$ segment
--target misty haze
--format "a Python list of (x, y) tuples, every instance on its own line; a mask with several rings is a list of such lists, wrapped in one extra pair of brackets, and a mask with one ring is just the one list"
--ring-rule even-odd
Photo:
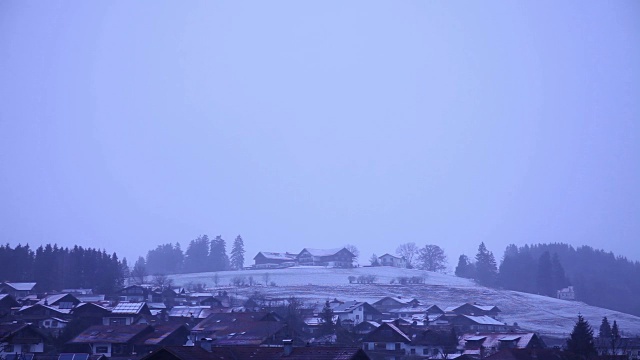
[(138, 2), (28, 1), (4, 0), (0, 8), (0, 360), (102, 360), (281, 359), (640, 360), (640, 5), (637, 1), (491, 2), (410, 1)]

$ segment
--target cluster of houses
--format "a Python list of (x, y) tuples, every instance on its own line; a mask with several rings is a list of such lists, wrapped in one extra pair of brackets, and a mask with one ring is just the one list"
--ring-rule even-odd
[(351, 251), (343, 247), (334, 249), (317, 249), (305, 248), (298, 253), (280, 252), (259, 252), (254, 258), (254, 264), (252, 268), (258, 269), (271, 268), (280, 268), (294, 266), (322, 266), (329, 267), (348, 268), (352, 267), (355, 256)]
[(386, 297), (374, 302), (330, 300), (323, 303), (293, 303), (290, 297), (272, 298), (257, 295), (244, 299), (233, 297), (223, 290), (212, 292), (189, 292), (184, 289), (157, 289), (136, 285), (126, 287), (114, 294), (94, 294), (88, 289), (67, 289), (57, 294), (39, 294), (35, 283), (1, 283), (0, 288), (0, 358), (7, 360), (83, 360), (109, 358), (156, 360), (225, 359), (403, 359), (408, 357), (418, 359), (482, 359), (497, 356), (503, 351), (545, 349), (545, 342), (536, 334), (500, 322), (500, 310), (495, 306), (470, 303), (442, 308), (434, 304), (424, 304), (418, 299)]
[[(260, 252), (253, 258), (255, 263), (251, 268), (254, 269), (277, 268), (282, 268), (294, 266), (319, 266), (343, 268), (348, 268), (352, 267), (356, 256), (346, 248), (327, 249), (317, 249), (305, 248), (298, 253), (282, 252), (268, 252), (264, 251)], [(382, 266), (391, 266), (404, 268), (408, 266), (405, 258), (387, 254), (378, 257), (378, 263)]]

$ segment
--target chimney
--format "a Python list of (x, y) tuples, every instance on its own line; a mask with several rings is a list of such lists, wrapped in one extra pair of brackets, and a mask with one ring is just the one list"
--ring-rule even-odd
[(285, 339), (284, 338), (283, 343), (284, 356), (290, 356), (293, 350), (293, 343), (292, 339)]

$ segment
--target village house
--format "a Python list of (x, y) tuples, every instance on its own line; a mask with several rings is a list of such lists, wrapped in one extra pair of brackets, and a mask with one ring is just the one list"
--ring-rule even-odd
[(345, 248), (327, 249), (315, 249), (305, 248), (297, 256), (298, 265), (335, 267), (342, 268), (348, 268), (353, 266), (353, 260), (355, 257), (350, 251)]
[(414, 358), (433, 358), (437, 357), (446, 358), (444, 355), (452, 354), (456, 353), (457, 339), (454, 332), (448, 331), (437, 331), (422, 327), (416, 327), (409, 325), (400, 325), (400, 321), (391, 323), (384, 323), (364, 337), (362, 341), (362, 346), (364, 350), (380, 354), (384, 358), (401, 357), (406, 355), (410, 355)]
[(142, 302), (153, 301), (153, 295), (150, 290), (142, 286), (138, 285), (132, 285), (119, 290), (116, 294), (119, 301), (132, 302)]
[(343, 327), (350, 328), (364, 321), (372, 321), (376, 320), (378, 321), (382, 319), (382, 314), (372, 306), (366, 302), (350, 301), (351, 302), (337, 303), (330, 303), (333, 314), (337, 316)]
[(260, 252), (253, 258), (255, 263), (254, 266), (256, 268), (274, 268), (281, 267), (292, 266), (296, 264), (296, 260), (297, 254), (292, 254), (287, 252), (283, 253), (273, 252)]
[(45, 351), (46, 336), (32, 325), (24, 323), (12, 323), (8, 324), (0, 324), (0, 358), (4, 358), (9, 354), (42, 353)]
[(407, 263), (405, 258), (403, 257), (398, 257), (387, 253), (377, 258), (381, 266), (390, 266), (394, 267), (405, 268), (407, 267)]
[(463, 349), (463, 354), (474, 356), (481, 358), (485, 357), (504, 349), (539, 349), (547, 347), (544, 342), (536, 333), (481, 333), (480, 332), (463, 334), (459, 339), (459, 347)]
[(421, 306), (415, 305), (417, 306), (410, 306), (392, 309), (388, 310), (388, 314), (390, 315), (392, 319), (402, 318), (403, 319), (407, 319), (411, 321), (416, 321), (423, 324), (427, 324), (431, 321), (433, 321), (443, 314), (445, 312), (436, 305)]
[(373, 303), (372, 306), (379, 310), (379, 311), (386, 314), (389, 310), (407, 307), (412, 307), (420, 305), (420, 301), (416, 299), (397, 297), (385, 297)]
[(449, 307), (445, 308), (445, 312), (449, 312), (461, 315), (480, 316), (487, 316), (491, 317), (495, 319), (501, 311), (497, 306), (489, 305), (480, 305), (476, 303), (466, 303), (461, 305)]
[(180, 347), (170, 346), (164, 347), (142, 358), (141, 360), (191, 360), (195, 359), (206, 360), (210, 359), (223, 360), (250, 360), (254, 359), (267, 360), (278, 360), (282, 359), (295, 360), (370, 360), (369, 356), (361, 349), (350, 347), (295, 347), (286, 342), (282, 346), (274, 347), (246, 346), (202, 346)]
[(292, 335), (283, 319), (273, 312), (233, 312), (231, 313), (214, 313), (191, 328), (190, 340), (194, 343), (207, 339), (215, 346), (220, 346), (231, 345), (235, 346), (246, 345), (266, 345), (281, 344), (283, 340), (291, 337)]
[(68, 342), (68, 348), (77, 351), (85, 351), (95, 355), (101, 354), (109, 357), (128, 356), (150, 352), (166, 345), (184, 345), (188, 339), (189, 330), (183, 325), (179, 323), (165, 323), (154, 325), (96, 325), (90, 327)]
[(575, 300), (576, 298), (575, 292), (573, 286), (568, 286), (568, 287), (558, 290), (557, 291), (557, 298), (563, 300)]
[(30, 295), (36, 295), (37, 289), (37, 283), (33, 282), (4, 282), (0, 284), (0, 294), (7, 294), (11, 295), (15, 299), (20, 299), (26, 297)]
[(505, 332), (509, 330), (509, 326), (489, 316), (476, 316), (453, 314), (446, 314), (439, 317), (435, 322), (439, 324), (445, 324), (448, 326), (453, 326), (458, 333), (473, 332)]
[(143, 317), (152, 315), (149, 308), (145, 302), (119, 302), (110, 312), (110, 313), (103, 317), (103, 325), (130, 325), (136, 323)]

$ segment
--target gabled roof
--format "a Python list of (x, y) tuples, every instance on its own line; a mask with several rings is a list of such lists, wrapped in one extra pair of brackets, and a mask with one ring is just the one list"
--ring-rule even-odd
[(42, 305), (48, 304), (46, 305), (54, 305), (66, 297), (69, 297), (69, 300), (74, 303), (79, 303), (80, 301), (74, 296), (70, 294), (66, 293), (60, 293), (62, 294), (58, 294), (48, 295), (36, 303)]
[(487, 316), (477, 316), (461, 315), (466, 318), (471, 320), (477, 324), (482, 325), (500, 325), (504, 326), (505, 324), (491, 317)]
[(24, 306), (19, 309), (18, 312), (21, 313), (28, 313), (33, 310), (36, 309), (41, 308), (45, 308), (50, 311), (53, 312), (63, 315), (71, 313), (71, 309), (61, 309), (56, 306), (50, 306), (38, 304), (33, 305), (25, 306)]
[(389, 300), (393, 301), (398, 305), (400, 306), (404, 305), (408, 305), (412, 303), (420, 304), (420, 302), (416, 299), (405, 298), (397, 297), (389, 297), (389, 296), (381, 299), (373, 303), (374, 306), (382, 306), (381, 304), (386, 301)]
[(491, 348), (500, 349), (500, 342), (515, 342), (515, 348), (527, 348), (535, 337), (539, 342), (540, 340), (535, 333), (527, 333), (523, 332), (521, 333), (510, 333), (506, 334), (502, 333), (487, 333), (463, 334), (460, 338), (460, 345), (465, 347), (465, 343), (469, 341), (473, 342), (477, 341), (481, 342), (482, 346), (486, 348)]
[(401, 341), (406, 343), (410, 343), (411, 339), (397, 326), (393, 323), (385, 322), (366, 336), (363, 340), (363, 342), (396, 342)]
[(127, 343), (132, 342), (135, 338), (153, 330), (153, 328), (149, 325), (96, 325), (90, 327), (68, 342), (71, 344), (78, 343)]
[(404, 257), (400, 257), (392, 255), (388, 253), (386, 253), (378, 257), (380, 258), (385, 257), (389, 257), (400, 260), (404, 260), (405, 259)]
[(141, 338), (135, 341), (139, 344), (150, 345), (160, 345), (168, 338), (172, 335), (180, 331), (183, 331), (185, 335), (185, 343), (189, 331), (185, 325), (177, 322), (167, 323), (158, 324), (153, 326), (153, 331), (145, 335)]
[(488, 312), (493, 311), (500, 312), (500, 309), (496, 307), (498, 306), (488, 305), (480, 305), (472, 303), (467, 303), (459, 305), (447, 307), (445, 310), (447, 312), (455, 312), (465, 307), (471, 307), (484, 312)]
[(304, 248), (301, 252), (301, 253), (305, 251), (309, 252), (312, 256), (322, 257), (327, 256), (332, 256), (343, 250), (349, 251), (346, 248), (342, 247), (343, 248), (325, 249), (320, 249)]
[(257, 254), (254, 258), (255, 259), (260, 255), (262, 254), (262, 256), (268, 259), (279, 260), (295, 260), (297, 255), (295, 254), (291, 254), (286, 252), (284, 253), (272, 252), (268, 252), (262, 251)]
[(6, 282), (2, 283), (5, 284), (10, 287), (17, 291), (32, 291), (36, 285), (38, 283), (34, 282)]

